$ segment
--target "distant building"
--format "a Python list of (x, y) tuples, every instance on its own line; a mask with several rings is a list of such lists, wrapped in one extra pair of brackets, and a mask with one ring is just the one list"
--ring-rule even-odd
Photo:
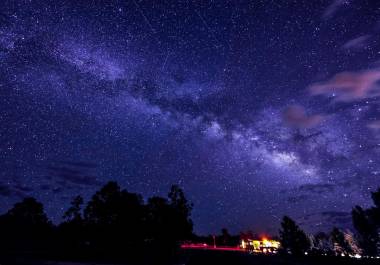
[(255, 253), (273, 254), (278, 252), (278, 248), (280, 247), (280, 242), (275, 240), (270, 240), (265, 238), (261, 240), (247, 239), (242, 239), (240, 243), (240, 248), (250, 252)]

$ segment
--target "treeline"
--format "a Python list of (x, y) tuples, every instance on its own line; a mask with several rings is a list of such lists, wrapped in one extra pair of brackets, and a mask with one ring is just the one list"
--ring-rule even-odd
[[(342, 230), (336, 227), (329, 232), (319, 232), (314, 235), (307, 234), (301, 229), (297, 223), (288, 216), (284, 216), (281, 223), (281, 228), (279, 232), (279, 237), (272, 237), (272, 239), (280, 241), (281, 245), (280, 253), (298, 256), (304, 255), (317, 256), (376, 257), (380, 255), (380, 188), (371, 194), (374, 206), (368, 209), (364, 209), (359, 206), (355, 206), (352, 211), (352, 217), (353, 225), (356, 231), (354, 233), (348, 230)], [(260, 239), (261, 237), (251, 231), (243, 232), (236, 235), (231, 235), (225, 227), (218, 235), (198, 236), (194, 236), (192, 243), (206, 243), (207, 245), (228, 246), (234, 247), (238, 246), (241, 240), (254, 239)]]
[(28, 253), (60, 259), (80, 259), (113, 260), (117, 259), (140, 262), (149, 259), (166, 261), (178, 250), (180, 242), (191, 238), (192, 234), (193, 224), (190, 218), (192, 206), (187, 200), (182, 190), (177, 186), (172, 186), (167, 198), (159, 197), (151, 197), (145, 203), (141, 195), (129, 192), (120, 188), (116, 182), (109, 182), (93, 195), (91, 199), (85, 205), (82, 196), (75, 197), (63, 217), (63, 222), (58, 225), (53, 225), (44, 212), (43, 205), (34, 198), (26, 198), (0, 217), (0, 248), (3, 253), (13, 253), (17, 255)]
[(380, 188), (375, 192), (371, 193), (374, 206), (368, 209), (364, 209), (359, 206), (355, 206), (352, 211), (352, 217), (353, 225), (357, 233), (354, 234), (349, 231), (343, 231), (334, 227), (330, 233), (326, 233), (320, 232), (315, 235), (308, 235), (290, 218), (286, 216), (282, 219), (280, 234), (280, 239), (283, 253), (297, 255), (317, 255), (340, 256), (373, 257), (380, 255)]
[[(31, 253), (42, 258), (108, 261), (117, 260), (135, 263), (166, 262), (175, 256), (182, 242), (188, 241), (226, 246), (238, 246), (240, 239), (257, 238), (252, 232), (242, 233), (238, 235), (230, 235), (227, 229), (222, 229), (221, 234), (217, 236), (200, 237), (193, 234), (193, 224), (191, 218), (192, 204), (188, 202), (182, 190), (178, 186), (172, 185), (167, 197), (151, 197), (145, 202), (141, 195), (129, 192), (122, 188), (115, 182), (109, 182), (93, 195), (86, 204), (81, 196), (75, 197), (64, 214), (62, 223), (55, 225), (49, 220), (44, 211), (43, 205), (34, 198), (29, 197), (16, 204), (7, 212), (0, 216), (0, 247), (2, 254), (19, 255), (27, 255)], [(314, 235), (308, 235), (290, 218), (286, 216), (282, 219), (280, 234), (281, 252), (285, 254), (298, 255), (353, 256), (365, 256), (372, 257), (380, 255), (380, 187), (377, 192), (372, 193), (374, 206), (368, 209), (364, 209), (356, 205), (352, 211), (353, 224), (357, 233), (353, 233), (335, 228), (329, 233), (318, 233)]]

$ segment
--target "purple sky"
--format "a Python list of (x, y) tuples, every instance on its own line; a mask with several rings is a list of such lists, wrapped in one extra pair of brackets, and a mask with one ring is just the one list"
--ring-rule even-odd
[(350, 210), (355, 205), (369, 206), (371, 193), (380, 185), (380, 67), (380, 4), (375, 1), (166, 1), (149, 1), (145, 0), (88, 2), (84, 1), (6, 1), (0, 7), (0, 208), (2, 213), (24, 196), (33, 196), (42, 201), (50, 218), (58, 222), (72, 197), (80, 193), (87, 199), (108, 180), (116, 180), (129, 191), (141, 193), (145, 198), (154, 195), (166, 195), (171, 184), (179, 184), (194, 204), (193, 218), (196, 232), (205, 234), (214, 233), (225, 227), (234, 232), (250, 229), (257, 232), (277, 233), (280, 218), (286, 214), (297, 220), (308, 231), (326, 230), (334, 226), (351, 228)]

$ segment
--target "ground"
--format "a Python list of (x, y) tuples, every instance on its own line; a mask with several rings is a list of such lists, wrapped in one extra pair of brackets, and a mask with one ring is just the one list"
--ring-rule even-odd
[(327, 265), (354, 265), (369, 264), (367, 265), (376, 264), (380, 264), (380, 260), (376, 260), (374, 259), (370, 260), (346, 258), (324, 257), (298, 257), (300, 258), (293, 257), (275, 256), (253, 255), (244, 253), (234, 252), (206, 251), (189, 251), (188, 253), (184, 253), (184, 264), (189, 265), (208, 265), (212, 264), (223, 265), (284, 265), (316, 265), (320, 264)]
[[(180, 259), (173, 263), (173, 265), (320, 265), (374, 265), (380, 264), (380, 259), (368, 259), (370, 260), (362, 259), (341, 258), (329, 257), (301, 257), (297, 258), (293, 257), (273, 256), (251, 255), (244, 253), (224, 251), (196, 250), (186, 250), (181, 255)], [(15, 264), (20, 265), (117, 265), (117, 263), (104, 263), (90, 262), (84, 263), (78, 262), (56, 261), (46, 261), (17, 258), (13, 259), (0, 259), (0, 265), (11, 265)], [(119, 265), (129, 265), (131, 264), (119, 263)]]

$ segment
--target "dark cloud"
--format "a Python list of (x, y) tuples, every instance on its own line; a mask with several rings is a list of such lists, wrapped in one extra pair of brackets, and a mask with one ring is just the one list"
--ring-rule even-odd
[(323, 211), (321, 212), (316, 212), (308, 214), (302, 216), (300, 224), (313, 227), (315, 232), (326, 231), (330, 232), (333, 226), (340, 228), (349, 229), (353, 229), (352, 222), (352, 217), (350, 212), (340, 211)]
[(40, 185), (39, 188), (44, 191), (52, 191), (54, 193), (60, 193), (64, 191), (67, 187), (64, 185), (58, 185), (60, 184), (56, 185), (44, 184), (42, 185)]
[(25, 184), (18, 183), (13, 186), (16, 190), (17, 190), (28, 193), (28, 192), (32, 192), (35, 190), (30, 187), (23, 185)]
[(302, 202), (310, 198), (308, 197), (310, 196), (303, 194), (301, 195), (295, 196), (291, 196), (287, 198), (287, 200), (289, 203), (296, 204), (300, 202)]
[(327, 211), (319, 213), (321, 216), (327, 219), (327, 222), (331, 223), (337, 226), (344, 226), (342, 227), (352, 226), (352, 216), (350, 212), (336, 211)]
[(60, 193), (65, 190), (61, 187), (56, 187), (51, 190), (55, 193)]
[(336, 186), (333, 184), (323, 183), (320, 183), (316, 184), (306, 184), (299, 186), (299, 191), (303, 192), (316, 193), (325, 193), (332, 192), (334, 191)]
[(51, 186), (48, 184), (43, 184), (39, 186), (41, 190), (46, 191), (51, 189)]
[(4, 183), (0, 183), (0, 195), (4, 197), (13, 198), (22, 198), (27, 197), (27, 193), (26, 193), (22, 190), (18, 189), (11, 185)]
[(8, 187), (7, 185), (1, 184), (0, 187), (0, 195), (3, 196), (9, 197), (13, 195), (14, 195), (14, 194), (13, 190)]
[(351, 216), (351, 213), (350, 212), (334, 211), (325, 211), (320, 213), (322, 216), (331, 217), (329, 218), (344, 217)]
[(58, 183), (62, 186), (66, 186), (66, 183), (70, 183), (79, 185), (96, 186), (101, 185), (101, 182), (97, 180), (94, 169), (96, 168), (95, 165), (81, 162), (59, 162), (54, 165), (48, 166), (48, 170), (51, 175), (56, 178)]
[(95, 163), (80, 161), (61, 161), (58, 163), (65, 165), (76, 167), (85, 168), (95, 168), (99, 166)]

